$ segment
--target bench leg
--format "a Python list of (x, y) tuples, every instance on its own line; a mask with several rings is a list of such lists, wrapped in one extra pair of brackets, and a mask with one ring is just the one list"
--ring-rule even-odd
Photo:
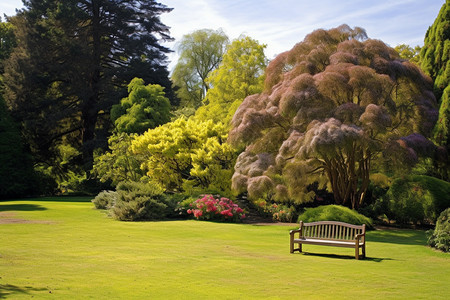
[(299, 248), (298, 249), (301, 254), (302, 251), (302, 245), (303, 244), (299, 243)]
[(359, 260), (359, 247), (357, 247), (359, 246), (355, 247), (355, 259)]
[(363, 244), (362, 249), (362, 257), (365, 258), (366, 257), (365, 244)]

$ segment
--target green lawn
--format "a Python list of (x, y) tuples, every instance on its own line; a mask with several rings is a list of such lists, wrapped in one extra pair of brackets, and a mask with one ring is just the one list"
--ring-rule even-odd
[(264, 226), (193, 221), (141, 222), (132, 223), (112, 220), (103, 211), (95, 210), (87, 198), (45, 198), (37, 200), (11, 201), (0, 202), (0, 298), (23, 299), (35, 298), (68, 299), (328, 299), (450, 299), (450, 255), (434, 251), (424, 245), (426, 240), (424, 231), (404, 230), (382, 230), (367, 232), (367, 259), (355, 261), (352, 249), (305, 245), (304, 250), (310, 254), (289, 254), (289, 226)]

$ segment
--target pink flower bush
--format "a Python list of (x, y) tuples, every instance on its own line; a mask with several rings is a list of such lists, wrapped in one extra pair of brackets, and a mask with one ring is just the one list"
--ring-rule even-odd
[(188, 204), (190, 208), (185, 211), (189, 214), (193, 214), (195, 218), (205, 220), (214, 220), (237, 221), (245, 218), (245, 214), (242, 208), (241, 208), (231, 200), (227, 198), (222, 197), (220, 198), (216, 198), (212, 195), (204, 195), (203, 197), (196, 200), (192, 203)]

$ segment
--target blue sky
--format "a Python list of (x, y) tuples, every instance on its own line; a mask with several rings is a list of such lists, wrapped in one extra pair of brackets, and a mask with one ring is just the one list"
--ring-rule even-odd
[[(267, 45), (266, 54), (270, 59), (282, 52), (289, 50), (297, 43), (303, 40), (306, 35), (316, 29), (320, 28), (329, 29), (345, 23), (352, 27), (358, 26), (364, 28), (370, 38), (379, 39), (393, 47), (399, 44), (418, 45), (423, 45), (423, 40), (427, 29), (434, 21), (445, 0), (160, 0), (160, 2), (174, 9), (171, 13), (162, 16), (163, 23), (171, 27), (171, 34), (177, 41), (184, 35), (196, 30), (205, 28), (214, 29), (222, 28), (231, 39), (236, 39), (240, 34), (245, 34)], [(0, 14), (15, 15), (15, 8), (22, 7), (22, 0), (2, 0), (0, 7)], [(170, 56), (172, 67), (176, 59), (175, 53)], [(171, 48), (175, 47), (175, 43), (166, 44)]]

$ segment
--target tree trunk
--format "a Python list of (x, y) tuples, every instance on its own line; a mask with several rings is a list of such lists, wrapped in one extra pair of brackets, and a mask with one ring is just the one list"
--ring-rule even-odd
[(101, 63), (101, 53), (100, 22), (100, 6), (98, 1), (92, 1), (92, 65), (91, 74), (89, 80), (90, 90), (90, 96), (84, 101), (82, 109), (82, 122), (83, 166), (88, 176), (93, 166), (93, 154), (95, 146), (95, 130), (98, 117), (98, 107), (100, 91)]

